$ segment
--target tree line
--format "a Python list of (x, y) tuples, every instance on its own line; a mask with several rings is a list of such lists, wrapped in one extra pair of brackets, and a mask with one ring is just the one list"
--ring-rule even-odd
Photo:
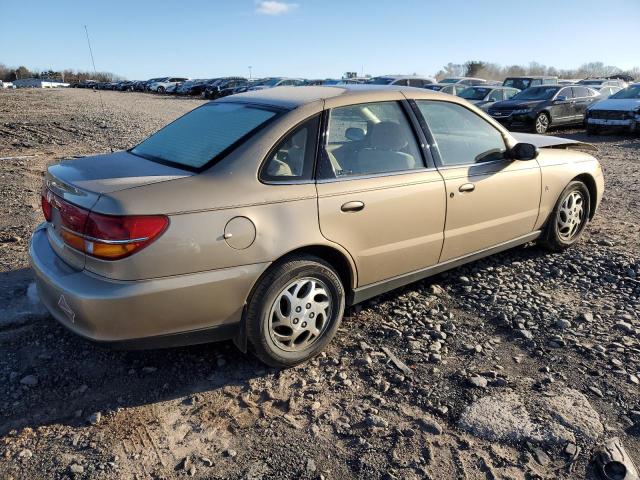
[(69, 83), (81, 82), (89, 79), (101, 82), (110, 82), (124, 80), (124, 77), (115, 74), (110, 72), (94, 72), (66, 69), (60, 71), (46, 70), (47, 71), (31, 70), (23, 65), (16, 68), (10, 67), (0, 63), (0, 80), (7, 81), (13, 81), (18, 79), (33, 78), (62, 81)]
[(591, 77), (605, 77), (618, 74), (627, 74), (636, 79), (640, 78), (640, 67), (635, 67), (629, 70), (624, 70), (614, 66), (606, 65), (602, 62), (591, 62), (574, 69), (559, 69), (552, 66), (547, 66), (531, 61), (527, 66), (519, 65), (502, 66), (495, 63), (475, 60), (471, 60), (461, 64), (449, 63), (436, 73), (436, 79), (440, 80), (447, 77), (458, 76), (478, 77), (490, 80), (501, 80), (510, 76), (537, 75), (556, 76), (563, 79), (581, 79)]

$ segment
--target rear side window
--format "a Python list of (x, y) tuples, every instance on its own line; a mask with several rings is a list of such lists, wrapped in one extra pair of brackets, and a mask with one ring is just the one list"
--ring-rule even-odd
[(316, 116), (295, 129), (282, 140), (270, 154), (260, 173), (261, 180), (269, 182), (281, 182), (307, 180), (312, 178), (318, 133), (319, 117)]
[(503, 91), (498, 89), (492, 91), (488, 99), (488, 100), (493, 101), (499, 101), (503, 99)]
[(361, 104), (331, 109), (329, 120), (327, 142), (318, 174), (322, 178), (343, 177), (387, 173), (411, 170), (425, 167), (412, 127), (401, 105), (396, 102), (378, 102)]
[(192, 169), (198, 169), (203, 167), (209, 162), (276, 115), (276, 111), (237, 103), (210, 103), (194, 110), (176, 120), (148, 138), (129, 152), (150, 160), (170, 163)]
[(441, 159), (442, 165), (447, 166), (463, 165), (503, 159), (506, 148), (503, 137), (499, 131), (479, 116), (458, 104), (440, 101), (416, 101), (417, 105), (427, 124), (436, 142)]
[(589, 90), (585, 87), (573, 87), (574, 93), (575, 93), (575, 97), (580, 98), (582, 98), (590, 96)]

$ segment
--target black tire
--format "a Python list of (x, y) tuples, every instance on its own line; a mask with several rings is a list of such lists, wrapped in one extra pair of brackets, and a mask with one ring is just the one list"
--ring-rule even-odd
[(157, 90), (157, 93), (164, 94), (165, 92), (165, 88), (163, 86), (159, 86)]
[[(540, 242), (543, 246), (552, 251), (558, 252), (566, 249), (578, 241), (589, 221), (590, 213), (590, 193), (586, 185), (580, 181), (571, 181), (560, 195), (556, 204), (548, 219)], [(570, 237), (563, 233), (560, 223), (563, 217), (563, 205), (565, 201), (573, 192), (577, 192), (582, 198), (582, 215), (580, 223)]]
[(551, 126), (551, 119), (549, 115), (545, 112), (540, 112), (536, 117), (534, 121), (534, 132), (538, 134), (545, 134)]
[(586, 131), (587, 135), (589, 135), (590, 136), (599, 134), (599, 128), (594, 126), (588, 125), (587, 124)]
[[(308, 256), (295, 256), (284, 259), (271, 267), (259, 280), (249, 300), (245, 319), (248, 343), (256, 357), (269, 366), (283, 368), (291, 367), (306, 361), (320, 353), (332, 340), (341, 322), (345, 306), (345, 291), (339, 276), (330, 264), (317, 257)], [(309, 278), (318, 280), (324, 284), (330, 297), (331, 310), (322, 324), (321, 332), (308, 347), (295, 351), (287, 351), (273, 339), (270, 327), (272, 308), (287, 286), (298, 280), (303, 282)]]

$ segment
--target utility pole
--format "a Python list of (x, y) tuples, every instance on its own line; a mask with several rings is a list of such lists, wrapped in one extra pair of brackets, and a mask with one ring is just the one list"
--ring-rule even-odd
[(249, 80), (253, 79), (252, 78), (252, 66), (248, 66), (249, 72)]

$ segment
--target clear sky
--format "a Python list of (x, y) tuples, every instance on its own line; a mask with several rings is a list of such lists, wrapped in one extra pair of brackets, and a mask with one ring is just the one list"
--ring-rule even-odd
[(625, 69), (640, 65), (638, 38), (640, 34), (640, 0), (456, 0), (310, 0), (264, 1), (248, 0), (148, 1), (0, 0), (0, 63), (43, 70), (68, 68), (90, 70), (91, 66), (83, 25), (88, 25), (97, 69), (136, 79), (167, 75), (182, 75), (193, 78), (229, 75), (248, 75), (251, 64), (253, 76), (277, 75), (313, 78), (339, 77), (347, 70), (373, 74), (416, 73), (432, 75), (448, 62), (461, 63), (473, 59), (505, 64), (527, 64), (532, 61), (561, 68), (573, 68), (590, 61), (599, 61)]

